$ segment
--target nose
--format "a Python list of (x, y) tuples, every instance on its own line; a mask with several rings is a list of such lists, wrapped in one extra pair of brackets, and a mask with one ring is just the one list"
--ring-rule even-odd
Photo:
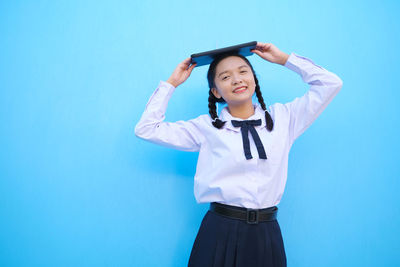
[(234, 74), (233, 76), (232, 74), (232, 84), (235, 84), (243, 82), (242, 81), (241, 77)]

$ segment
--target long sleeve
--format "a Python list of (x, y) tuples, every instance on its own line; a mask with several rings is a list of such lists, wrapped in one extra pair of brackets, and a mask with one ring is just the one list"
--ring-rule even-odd
[(301, 97), (296, 97), (293, 101), (289, 102), (284, 105), (289, 111), (290, 117), (290, 140), (291, 144), (311, 125), (327, 106), (337, 94), (341, 90), (343, 82), (337, 75), (317, 65), (309, 59), (298, 55), (292, 52), (284, 66), (294, 71), (301, 76), (302, 80), (310, 85), (309, 90)]
[(139, 121), (135, 127), (135, 135), (140, 138), (156, 144), (184, 151), (199, 151), (203, 137), (201, 132), (198, 127), (202, 116), (186, 121), (168, 122), (164, 122), (165, 118), (165, 114), (169, 100), (174, 92), (175, 87), (167, 82), (161, 80), (158, 86), (151, 96)]

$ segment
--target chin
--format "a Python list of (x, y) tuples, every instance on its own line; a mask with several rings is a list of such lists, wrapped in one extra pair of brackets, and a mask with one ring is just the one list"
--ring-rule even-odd
[(229, 105), (233, 105), (236, 106), (243, 105), (249, 103), (253, 104), (252, 98), (250, 97), (246, 98), (238, 99), (237, 98), (235, 99), (231, 99), (227, 101), (228, 106)]
[(232, 93), (232, 99), (237, 99), (252, 98), (252, 97), (254, 94), (254, 89), (253, 91), (249, 91), (247, 88), (247, 90), (241, 93)]

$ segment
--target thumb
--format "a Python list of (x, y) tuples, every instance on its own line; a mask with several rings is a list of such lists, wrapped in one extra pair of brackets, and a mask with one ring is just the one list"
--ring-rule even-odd
[(261, 56), (261, 54), (259, 50), (253, 50), (252, 52), (257, 54), (257, 55)]
[(193, 68), (198, 64), (196, 63), (191, 64), (190, 66), (188, 65), (189, 66), (185, 69), (189, 71), (193, 70)]
[(189, 75), (190, 74), (191, 74), (192, 71), (197, 64), (197, 63), (193, 64), (188, 68)]

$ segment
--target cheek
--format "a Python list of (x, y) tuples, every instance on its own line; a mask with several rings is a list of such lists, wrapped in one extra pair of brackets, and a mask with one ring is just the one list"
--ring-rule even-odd
[(252, 90), (255, 91), (256, 85), (254, 81), (250, 83), (251, 85)]
[(230, 90), (231, 90), (230, 87), (225, 84), (222, 83), (221, 85), (220, 83), (219, 92), (221, 95), (225, 95), (229, 94)]

